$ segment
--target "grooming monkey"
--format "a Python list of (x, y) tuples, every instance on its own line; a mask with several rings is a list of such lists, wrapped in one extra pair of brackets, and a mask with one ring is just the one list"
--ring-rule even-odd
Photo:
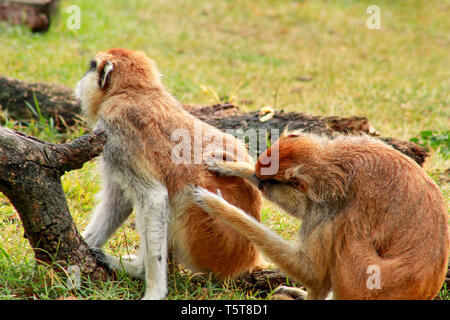
[[(260, 155), (255, 168), (247, 163), (222, 162), (212, 165), (211, 169), (224, 175), (233, 175), (245, 178), (258, 185), (264, 196), (278, 204), (290, 214), (302, 221), (298, 245), (292, 245), (246, 214), (217, 195), (200, 188), (195, 191), (195, 198), (198, 204), (214, 216), (219, 216), (255, 243), (266, 256), (288, 274), (302, 283), (307, 289), (307, 299), (325, 299), (331, 292), (336, 299), (432, 299), (439, 292), (445, 277), (449, 252), (448, 218), (443, 198), (437, 186), (424, 170), (411, 159), (383, 143), (368, 136), (339, 136), (333, 139), (296, 132), (285, 132), (273, 146)], [(278, 158), (279, 171), (272, 174), (260, 174), (268, 164)], [(297, 295), (304, 294), (299, 289), (289, 288), (280, 293), (289, 293), (297, 289)]]
[[(200, 138), (200, 147), (222, 156), (227, 154), (227, 159), (253, 162), (247, 153), (244, 143), (199, 120), (187, 112), (164, 87), (154, 62), (143, 53), (124, 49), (112, 49), (106, 52), (99, 52), (91, 62), (89, 69), (77, 85), (76, 94), (88, 119), (98, 128), (105, 130), (108, 138), (100, 160), (100, 165), (103, 187), (99, 195), (100, 202), (95, 209), (91, 221), (82, 235), (91, 248), (101, 248), (107, 240), (135, 209), (136, 223), (140, 238), (140, 246), (137, 256), (118, 258), (105, 254), (100, 250), (93, 251), (110, 267), (117, 269), (123, 267), (128, 274), (145, 279), (146, 285), (144, 299), (160, 299), (165, 297), (167, 292), (167, 260), (168, 250), (172, 250), (176, 259), (194, 271), (210, 271), (219, 279), (236, 276), (264, 263), (256, 247), (242, 235), (217, 217), (211, 216), (199, 207), (192, 199), (192, 185), (215, 191), (219, 188), (223, 197), (259, 221), (262, 199), (259, 190), (242, 178), (220, 176), (210, 171), (204, 162), (192, 161), (191, 150), (198, 151), (195, 138)], [(181, 150), (181, 161), (174, 161), (172, 151), (180, 146), (172, 135), (175, 131), (185, 133), (184, 140), (189, 148)], [(206, 136), (215, 137), (213, 142), (201, 139)]]

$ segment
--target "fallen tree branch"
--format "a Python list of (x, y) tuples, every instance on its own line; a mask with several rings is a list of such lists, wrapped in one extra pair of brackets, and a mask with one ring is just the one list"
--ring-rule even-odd
[[(35, 83), (31, 83), (10, 78), (0, 76), (0, 106), (10, 114), (14, 119), (31, 119), (35, 117), (29, 106), (35, 108), (39, 107), (41, 113), (45, 118), (54, 118), (55, 126), (61, 130), (66, 126), (72, 126), (80, 122), (79, 116), (80, 108), (79, 104), (73, 95), (73, 89), (63, 85), (45, 83), (41, 82)], [(35, 105), (37, 100), (38, 106)]]
[[(343, 133), (363, 133), (375, 136), (379, 134), (371, 127), (367, 118), (356, 116), (344, 118), (333, 116), (317, 116), (303, 113), (278, 111), (274, 112), (270, 120), (265, 121), (261, 121), (263, 115), (258, 111), (254, 111), (246, 113), (241, 111), (238, 107), (231, 104), (218, 104), (211, 106), (200, 106), (184, 105), (185, 109), (198, 118), (222, 130), (231, 129), (248, 128), (269, 130), (274, 129), (283, 130), (287, 125), (291, 129), (303, 129), (304, 131), (319, 134), (331, 134), (336, 132)], [(427, 149), (408, 141), (404, 141), (394, 138), (389, 138), (377, 137), (381, 140), (390, 145), (399, 151), (410, 157), (422, 166), (428, 154)]]
[(34, 32), (44, 32), (48, 30), (52, 19), (52, 15), (55, 13), (58, 1), (60, 0), (10, 0), (4, 1), (2, 0), (0, 4), (0, 20), (4, 21), (11, 25), (17, 25), (22, 24), (26, 25)]
[(81, 137), (69, 143), (63, 144), (50, 144), (18, 132), (0, 127), (0, 191), (5, 194), (17, 210), (24, 227), (25, 235), (34, 251), (35, 257), (39, 261), (51, 264), (55, 262), (79, 267), (82, 273), (89, 276), (93, 279), (106, 279), (107, 270), (99, 264), (78, 232), (75, 224), (70, 214), (61, 183), (61, 177), (66, 171), (81, 168), (84, 163), (100, 154), (106, 141), (106, 134), (102, 132), (96, 132)]
[(281, 285), (301, 287), (300, 283), (294, 280), (289, 278), (277, 268), (273, 268), (275, 269), (260, 270), (249, 273), (245, 273), (237, 279), (235, 281), (238, 286), (244, 289), (258, 290), (263, 291), (269, 292), (275, 289)]
[[(229, 104), (218, 104), (211, 106), (201, 106), (185, 105), (185, 109), (200, 119), (222, 130), (231, 129), (245, 129), (249, 128), (270, 130), (275, 129), (283, 130), (288, 124), (290, 129), (303, 129), (308, 132), (329, 134), (334, 132), (351, 133), (365, 133), (373, 135), (378, 135), (371, 127), (367, 118), (355, 116), (351, 117), (319, 116), (296, 112), (275, 111), (270, 119), (264, 121), (259, 111), (243, 112), (236, 106)], [(62, 85), (43, 83), (29, 83), (5, 77), (0, 77), (0, 106), (16, 119), (25, 119), (34, 117), (27, 104), (33, 106), (38, 102), (40, 110), (43, 116), (53, 118), (56, 127), (63, 131), (66, 126), (72, 126), (80, 122), (80, 105), (73, 95), (73, 89)], [(384, 141), (416, 161), (419, 165), (423, 165), (425, 159), (428, 155), (426, 149), (411, 142), (397, 139), (379, 137)]]

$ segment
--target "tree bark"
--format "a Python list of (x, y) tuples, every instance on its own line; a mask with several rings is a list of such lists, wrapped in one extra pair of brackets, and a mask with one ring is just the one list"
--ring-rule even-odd
[(106, 141), (106, 134), (102, 132), (96, 132), (81, 137), (69, 143), (55, 145), (47, 143), (21, 133), (0, 127), (0, 191), (6, 195), (18, 212), (25, 230), (25, 237), (29, 240), (37, 260), (51, 264), (56, 261), (62, 265), (66, 264), (79, 267), (82, 273), (89, 276), (93, 279), (106, 279), (107, 270), (99, 264), (78, 232), (70, 213), (62, 187), (60, 178), (66, 171), (81, 168), (84, 163), (100, 154)]
[[(264, 121), (264, 116), (259, 111), (243, 112), (236, 106), (226, 103), (209, 106), (202, 106), (184, 105), (185, 109), (198, 118), (222, 130), (231, 129), (246, 129), (250, 128), (267, 130), (272, 129), (283, 130), (288, 124), (290, 129), (303, 129), (308, 132), (324, 134), (330, 134), (334, 132), (351, 133), (366, 133), (375, 136), (379, 135), (371, 127), (367, 118), (355, 116), (345, 118), (333, 116), (318, 116), (297, 112), (274, 111), (270, 119)], [(27, 105), (35, 106), (37, 100), (42, 116), (53, 118), (56, 127), (62, 130), (68, 126), (72, 126), (80, 122), (80, 105), (73, 95), (73, 89), (62, 85), (43, 83), (29, 83), (9, 78), (0, 77), (0, 106), (16, 119), (23, 119), (32, 118), (33, 114)], [(390, 138), (378, 137), (382, 140), (413, 159), (422, 166), (428, 154), (426, 149), (411, 142)]]
[(44, 83), (44, 82), (31, 83), (10, 78), (0, 76), (0, 106), (10, 114), (15, 119), (32, 119), (34, 115), (29, 106), (35, 109), (39, 108), (42, 115), (47, 118), (53, 118), (57, 128), (64, 130), (65, 126), (73, 126), (80, 122), (79, 114), (81, 109), (73, 94), (73, 89), (64, 85)]
[(231, 129), (248, 129), (248, 128), (269, 130), (272, 129), (284, 130), (287, 126), (291, 129), (301, 129), (306, 132), (330, 135), (334, 133), (353, 133), (351, 134), (363, 133), (375, 136), (389, 145), (413, 159), (422, 167), (428, 154), (426, 149), (409, 141), (404, 141), (394, 138), (390, 138), (378, 137), (379, 134), (371, 127), (367, 118), (359, 116), (354, 116), (345, 118), (333, 116), (318, 116), (296, 112), (275, 111), (270, 119), (266, 121), (261, 121), (265, 115), (258, 111), (253, 111), (247, 113), (240, 111), (238, 107), (231, 104), (218, 104), (211, 106), (200, 106), (184, 105), (185, 109), (198, 118), (222, 130)]
[(272, 269), (262, 270), (253, 271), (252, 273), (246, 273), (241, 276), (235, 281), (238, 286), (244, 289), (250, 288), (254, 290), (254, 289), (267, 291), (269, 292), (274, 289), (281, 285), (300, 287), (301, 285), (300, 283), (292, 279), (290, 279), (277, 268)]

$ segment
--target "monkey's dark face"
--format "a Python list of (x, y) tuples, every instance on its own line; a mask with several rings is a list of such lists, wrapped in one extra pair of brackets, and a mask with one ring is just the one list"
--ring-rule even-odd
[(93, 72), (95, 72), (97, 69), (97, 62), (95, 60), (91, 60), (89, 64), (89, 68), (86, 73)]
[[(344, 197), (349, 184), (348, 175), (344, 169), (345, 163), (333, 154), (333, 147), (329, 144), (328, 139), (319, 136), (295, 132), (291, 133), (285, 132), (276, 143), (259, 156), (255, 169), (255, 176), (262, 181), (260, 188), (265, 196), (277, 203), (288, 212), (296, 216), (303, 215), (306, 208), (315, 203), (323, 203), (340, 200)], [(275, 158), (278, 162), (278, 172), (265, 174), (264, 167), (272, 167), (271, 163)]]
[(92, 120), (96, 120), (98, 110), (99, 106), (102, 101), (109, 83), (114, 67), (113, 63), (106, 60), (94, 59), (89, 62), (88, 70), (78, 83), (75, 90), (75, 95), (78, 100), (80, 100), (82, 109), (85, 115)]
[(99, 63), (98, 64), (96, 60), (92, 60), (89, 62), (89, 66), (87, 71), (84, 76), (88, 75), (88, 74), (92, 73), (96, 75), (97, 79), (98, 88), (103, 91), (107, 88), (114, 66), (112, 62), (108, 61), (104, 61)]
[(288, 213), (299, 219), (303, 218), (308, 200), (304, 193), (300, 191), (297, 186), (288, 181), (281, 181), (273, 179), (266, 179), (264, 180), (259, 180), (258, 188), (266, 198), (276, 203)]

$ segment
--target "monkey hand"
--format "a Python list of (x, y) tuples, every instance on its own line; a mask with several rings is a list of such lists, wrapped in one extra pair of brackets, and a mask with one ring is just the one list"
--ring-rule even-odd
[(208, 170), (215, 172), (220, 175), (225, 176), (236, 176), (247, 179), (254, 175), (255, 170), (254, 169), (254, 165), (250, 163), (246, 162), (219, 161), (221, 162), (212, 162), (208, 163)]
[(306, 300), (307, 294), (305, 290), (298, 288), (281, 285), (276, 289), (274, 290), (272, 298), (274, 300)]

